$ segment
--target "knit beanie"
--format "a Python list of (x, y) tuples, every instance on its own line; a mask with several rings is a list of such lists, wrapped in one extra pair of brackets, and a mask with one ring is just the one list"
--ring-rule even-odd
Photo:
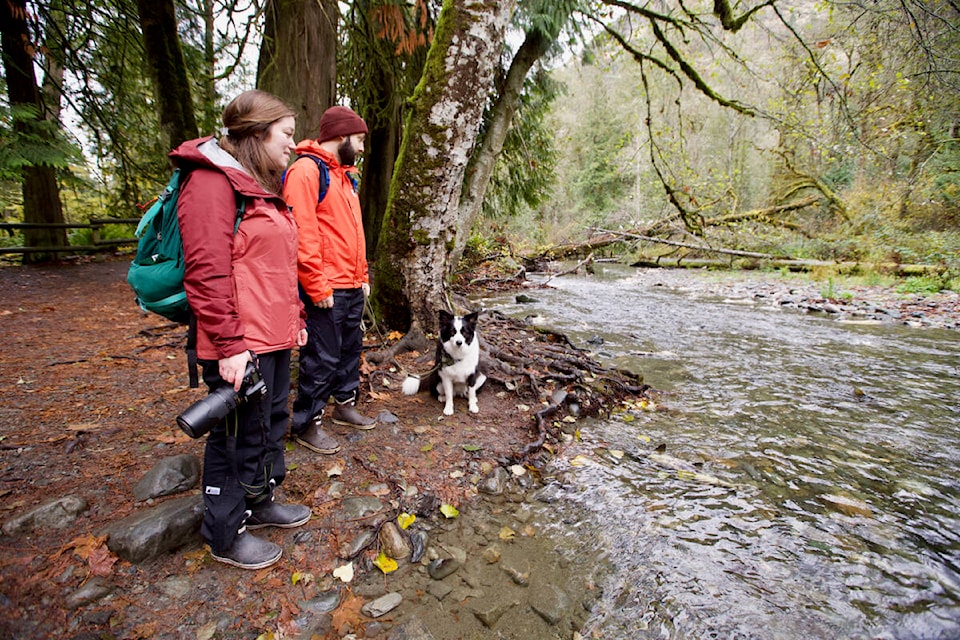
[(347, 107), (341, 106), (333, 106), (326, 110), (320, 118), (318, 144), (342, 136), (347, 136), (362, 133), (366, 134), (368, 130), (367, 126), (361, 117)]

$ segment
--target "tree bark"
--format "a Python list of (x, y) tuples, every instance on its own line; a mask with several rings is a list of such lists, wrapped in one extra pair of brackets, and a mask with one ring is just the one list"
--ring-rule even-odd
[(485, 106), (493, 86), (494, 68), (502, 50), (505, 30), (516, 4), (515, 0), (495, 1), (445, 0), (421, 81), (414, 94), (394, 175), (375, 268), (375, 306), (387, 325), (399, 329), (419, 326), (423, 331), (435, 327), (437, 310), (450, 307), (446, 301), (446, 276), (458, 226), (459, 202), (468, 160), (474, 150)]
[[(53, 140), (52, 128), (44, 125), (44, 109), (40, 90), (35, 79), (31, 40), (26, 19), (27, 12), (25, 0), (2, 0), (0, 5), (0, 45), (9, 99), (11, 107), (28, 107), (33, 109), (33, 114), (29, 118), (17, 117), (14, 127), (17, 134)], [(22, 168), (23, 220), (30, 223), (63, 223), (64, 219), (55, 167), (48, 165), (33, 165)], [(28, 247), (50, 247), (66, 245), (66, 232), (64, 228), (54, 229), (24, 229), (24, 244)], [(48, 262), (56, 259), (57, 253), (23, 253), (23, 264), (32, 264)]]
[[(525, 80), (531, 69), (545, 54), (556, 38), (556, 33), (547, 34), (540, 30), (529, 31), (513, 59), (504, 84), (491, 111), (490, 123), (478, 151), (474, 155), (469, 166), (460, 209), (457, 233), (449, 266), (451, 270), (455, 269), (462, 255), (473, 226), (480, 214), (485, 194), (517, 109)], [(566, 20), (557, 22), (563, 24)]]
[(268, 0), (265, 11), (264, 34), (258, 65), (257, 87), (277, 96), (289, 104), (297, 113), (295, 137), (297, 141), (318, 136), (321, 114), (336, 101), (336, 55), (338, 8), (336, 0)]
[(155, 96), (159, 115), (161, 131), (166, 138), (167, 148), (173, 149), (185, 141), (197, 137), (198, 133), (190, 90), (190, 85), (181, 48), (177, 26), (177, 19), (173, 0), (137, 0), (138, 10), (145, 50), (155, 88)]

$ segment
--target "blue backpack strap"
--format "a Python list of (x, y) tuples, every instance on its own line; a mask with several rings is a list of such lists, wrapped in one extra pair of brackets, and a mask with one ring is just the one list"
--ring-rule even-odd
[[(308, 158), (314, 161), (318, 168), (319, 174), (319, 178), (318, 203), (322, 202), (328, 190), (329, 182), (329, 171), (325, 162), (318, 157), (310, 154), (301, 154), (296, 157), (295, 162), (303, 158)], [(284, 181), (286, 177), (286, 172), (284, 172)]]

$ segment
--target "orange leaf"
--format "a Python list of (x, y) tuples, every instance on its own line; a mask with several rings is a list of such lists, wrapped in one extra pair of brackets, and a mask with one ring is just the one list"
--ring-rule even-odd
[(333, 612), (331, 628), (337, 630), (342, 629), (346, 623), (355, 629), (360, 626), (361, 618), (360, 610), (364, 603), (362, 598), (353, 594), (351, 590), (347, 589), (339, 607)]

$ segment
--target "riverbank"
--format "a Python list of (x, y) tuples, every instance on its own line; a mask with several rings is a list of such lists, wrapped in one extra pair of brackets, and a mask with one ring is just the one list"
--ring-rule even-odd
[(862, 280), (840, 277), (819, 282), (806, 275), (776, 272), (736, 271), (643, 268), (637, 270), (636, 277), (641, 284), (670, 288), (692, 296), (713, 298), (736, 304), (752, 304), (802, 313), (822, 314), (842, 322), (879, 323), (895, 324), (918, 328), (960, 329), (960, 293), (945, 290), (933, 293), (912, 293), (899, 291), (900, 284), (867, 284)]
[[(6, 347), (0, 358), (0, 392), (6, 400), (0, 414), (0, 520), (6, 523), (37, 505), (66, 496), (79, 496), (87, 506), (75, 515), (22, 532), (0, 535), (0, 629), (9, 637), (101, 638), (185, 638), (324, 637), (450, 639), (461, 637), (572, 638), (598, 594), (600, 567), (584, 564), (590, 556), (557, 548), (537, 517), (557, 496), (541, 493), (537, 469), (510, 463), (510, 458), (536, 437), (533, 416), (542, 398), (491, 384), (480, 399), (481, 413), (469, 415), (460, 404), (454, 416), (444, 418), (426, 393), (412, 398), (399, 394), (400, 373), (389, 367), (365, 367), (361, 410), (395, 418), (366, 433), (329, 425), (344, 450), (334, 456), (319, 456), (290, 445), (284, 498), (311, 505), (315, 517), (300, 530), (263, 530), (262, 534), (285, 547), (282, 562), (261, 572), (246, 572), (215, 563), (199, 540), (147, 562), (135, 565), (110, 555), (101, 534), (113, 522), (168, 500), (134, 501), (132, 487), (159, 460), (181, 454), (202, 457), (203, 442), (188, 439), (171, 419), (204, 392), (187, 388), (181, 329), (137, 311), (125, 281), (126, 260), (45, 268), (11, 268), (0, 271), (0, 336)], [(898, 322), (893, 312), (878, 320), (853, 314), (859, 303), (899, 312), (901, 323), (910, 324), (910, 305), (920, 305), (929, 326), (957, 327), (957, 297), (910, 299), (878, 286), (845, 298), (846, 315), (810, 308), (821, 297), (818, 284), (804, 284), (770, 274), (639, 270), (635, 276), (647, 284), (741, 304), (761, 304), (864, 321)], [(415, 562), (399, 558), (397, 569), (385, 573), (374, 565), (382, 544), (378, 533), (401, 512), (419, 514), (410, 531), (423, 535), (422, 557)], [(376, 618), (365, 606), (396, 593), (400, 604)], [(443, 515), (441, 504), (455, 507), (460, 515)], [(580, 422), (565, 423), (571, 441)], [(562, 458), (563, 444), (548, 449)], [(344, 581), (347, 564), (355, 576)]]

